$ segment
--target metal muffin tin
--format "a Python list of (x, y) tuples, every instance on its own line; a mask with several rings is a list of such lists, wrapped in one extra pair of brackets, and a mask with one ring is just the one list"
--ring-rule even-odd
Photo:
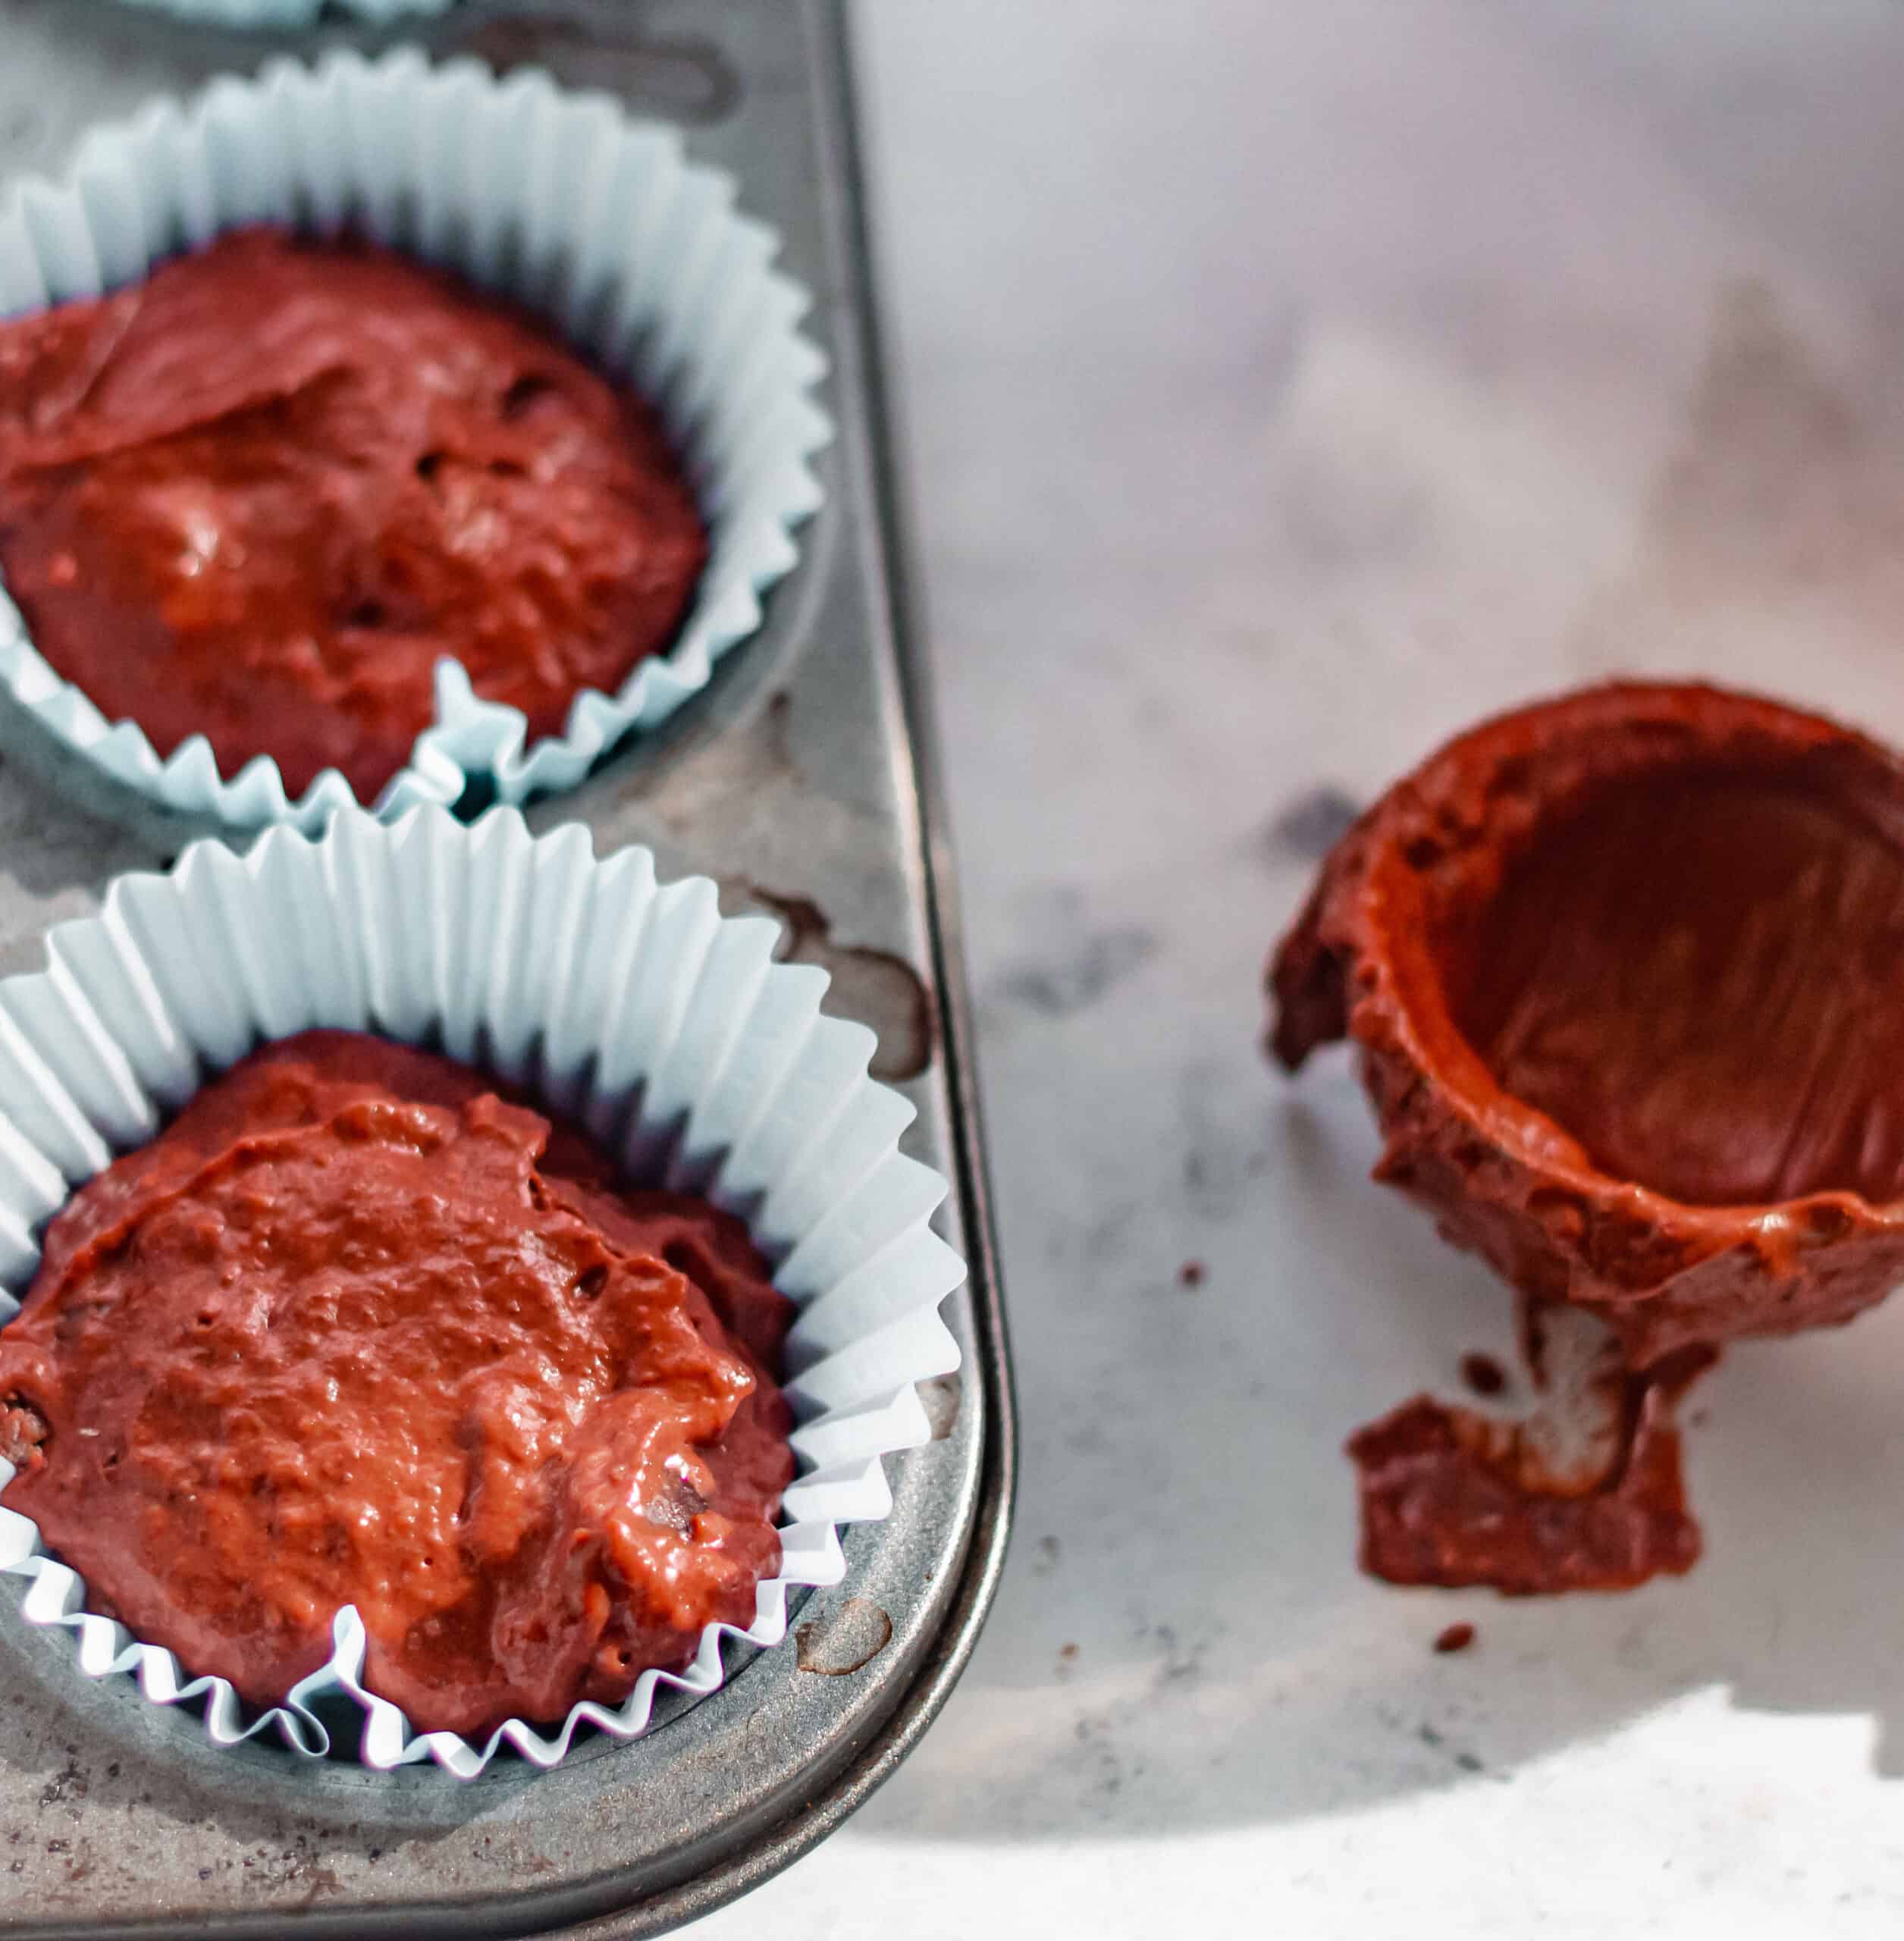
[[(918, 1106), (906, 1149), (955, 1181), (942, 1229), (971, 1263), (969, 1284), (945, 1305), (965, 1363), (929, 1397), (936, 1439), (888, 1463), (896, 1507), (886, 1522), (846, 1531), (847, 1580), (798, 1610), (786, 1644), (739, 1667), (723, 1689), (628, 1746), (597, 1738), (547, 1774), (505, 1761), (466, 1786), (431, 1769), (377, 1774), (341, 1761), (309, 1768), (266, 1746), (212, 1749), (195, 1718), (144, 1704), (127, 1679), (85, 1680), (65, 1639), (21, 1622), (14, 1591), (0, 1588), (0, 1933), (13, 1936), (569, 1934), (594, 1941), (660, 1933), (757, 1885), (836, 1827), (905, 1758), (943, 1703), (970, 1653), (1003, 1563), (1015, 1464), (1010, 1371), (987, 1203), (950, 864), (926, 696), (907, 632), (856, 171), (848, 50), (838, 0), (472, 0), (405, 36), (334, 27), (295, 37), (196, 30), (101, 0), (0, 0), (0, 177), (60, 166), (86, 125), (285, 52), (415, 39), (438, 55), (472, 52), (500, 69), (529, 62), (684, 124), (694, 154), (735, 173), (745, 206), (781, 230), (786, 265), (817, 293), (812, 329), (834, 360), (827, 396), (839, 435), (820, 460), (827, 503), (803, 535), (801, 565), (771, 597), (767, 625), (660, 737), (529, 812), (538, 829), (581, 820), (601, 852), (645, 842), (668, 876), (702, 871), (720, 880), (726, 909), (764, 908), (786, 920), (789, 952), (834, 970), (828, 1008), (862, 1018), (880, 1034), (876, 1068)], [(34, 965), (48, 925), (92, 908), (115, 873), (164, 866), (188, 834), (66, 758), (27, 717), (0, 719), (0, 972)]]

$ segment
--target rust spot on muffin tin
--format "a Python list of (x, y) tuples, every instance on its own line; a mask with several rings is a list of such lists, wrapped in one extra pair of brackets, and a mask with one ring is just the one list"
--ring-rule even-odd
[(891, 1618), (883, 1608), (866, 1599), (855, 1597), (815, 1620), (799, 1626), (795, 1634), (800, 1670), (826, 1676), (845, 1676), (861, 1670), (886, 1647), (893, 1635)]
[(779, 961), (816, 965), (828, 972), (831, 980), (826, 1008), (836, 1014), (864, 1023), (874, 1031), (879, 1043), (867, 1069), (873, 1077), (886, 1082), (902, 1082), (919, 1077), (930, 1065), (936, 1044), (933, 1004), (924, 982), (911, 965), (893, 952), (869, 946), (839, 944), (833, 939), (831, 920), (816, 902), (806, 896), (775, 891), (743, 881), (736, 886), (749, 902), (783, 920), (787, 936)]

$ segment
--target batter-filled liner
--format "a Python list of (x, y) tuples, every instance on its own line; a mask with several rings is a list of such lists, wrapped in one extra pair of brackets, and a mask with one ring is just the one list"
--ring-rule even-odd
[(783, 1392), (795, 1420), (788, 1441), (801, 1467), (781, 1500), (779, 1571), (755, 1585), (749, 1623), (708, 1623), (685, 1668), (644, 1670), (622, 1704), (582, 1699), (550, 1728), (517, 1714), (484, 1736), (423, 1730), (366, 1682), (365, 1624), (354, 1604), (336, 1612), (327, 1661), (262, 1712), (245, 1706), (231, 1679), (200, 1673), (87, 1602), (87, 1583), (52, 1554), (30, 1517), (0, 1504), (0, 1579), (16, 1587), (23, 1619), (70, 1632), (77, 1670), (132, 1675), (152, 1702), (203, 1700), (205, 1732), (217, 1745), (264, 1735), (313, 1758), (353, 1739), (372, 1767), (428, 1760), (470, 1778), (505, 1747), (551, 1767), (591, 1727), (626, 1739), (648, 1729), (667, 1688), (699, 1697), (723, 1685), (728, 1644), (779, 1645), (799, 1586), (838, 1582), (846, 1569), (838, 1526), (883, 1519), (892, 1507), (882, 1459), (931, 1435), (916, 1384), (957, 1367), (959, 1350), (936, 1310), (964, 1268), (929, 1225), (946, 1183), (897, 1150), (912, 1106), (865, 1075), (873, 1033), (819, 1012), (823, 974), (773, 961), (776, 927), (757, 918), (722, 919), (710, 880), (659, 885), (649, 852), (631, 847), (599, 863), (573, 826), (532, 841), (519, 814), (497, 809), (470, 826), (431, 810), (385, 826), (356, 810), (340, 814), (319, 840), (274, 830), (243, 858), (218, 841), (193, 845), (168, 874), (117, 879), (99, 914), (54, 930), (47, 970), (0, 980), (0, 1320), (38, 1272), (49, 1223), (74, 1193), (261, 1043), (323, 1027), (438, 1049), (587, 1130), (623, 1181), (695, 1196), (741, 1220), (797, 1314), (786, 1341)]

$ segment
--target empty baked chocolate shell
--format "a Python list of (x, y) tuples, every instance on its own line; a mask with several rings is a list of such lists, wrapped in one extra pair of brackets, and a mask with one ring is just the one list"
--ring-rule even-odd
[(1614, 1327), (1635, 1366), (1682, 1345), (1844, 1322), (1904, 1279), (1904, 761), (1861, 734), (1774, 702), (1702, 686), (1616, 684), (1501, 716), (1455, 739), (1386, 793), (1338, 844), (1272, 965), (1275, 1053), (1293, 1070), (1318, 1043), (1352, 1037), (1386, 1143), (1375, 1174), (1427, 1206), (1448, 1239), (1479, 1253), (1526, 1296), (1586, 1306)]

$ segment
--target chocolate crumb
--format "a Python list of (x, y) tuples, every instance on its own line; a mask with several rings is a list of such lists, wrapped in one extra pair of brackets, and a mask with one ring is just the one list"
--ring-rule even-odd
[(24, 1397), (15, 1394), (0, 1402), (0, 1457), (17, 1469), (36, 1466), (43, 1459), (40, 1452), (50, 1433), (49, 1424), (39, 1410)]
[(1492, 1356), (1482, 1352), (1471, 1352), (1462, 1356), (1460, 1365), (1461, 1377), (1474, 1393), (1484, 1396), (1498, 1395), (1506, 1388), (1507, 1378), (1500, 1362)]
[(1470, 1623), (1460, 1622), (1448, 1626), (1438, 1634), (1434, 1641), (1433, 1649), (1438, 1654), (1451, 1654), (1466, 1650), (1473, 1643), (1476, 1635), (1476, 1626)]
[(1178, 1277), (1181, 1285), (1187, 1288), (1194, 1288), (1201, 1285), (1206, 1278), (1206, 1268), (1201, 1260), (1190, 1259), (1184, 1262), (1180, 1269)]

